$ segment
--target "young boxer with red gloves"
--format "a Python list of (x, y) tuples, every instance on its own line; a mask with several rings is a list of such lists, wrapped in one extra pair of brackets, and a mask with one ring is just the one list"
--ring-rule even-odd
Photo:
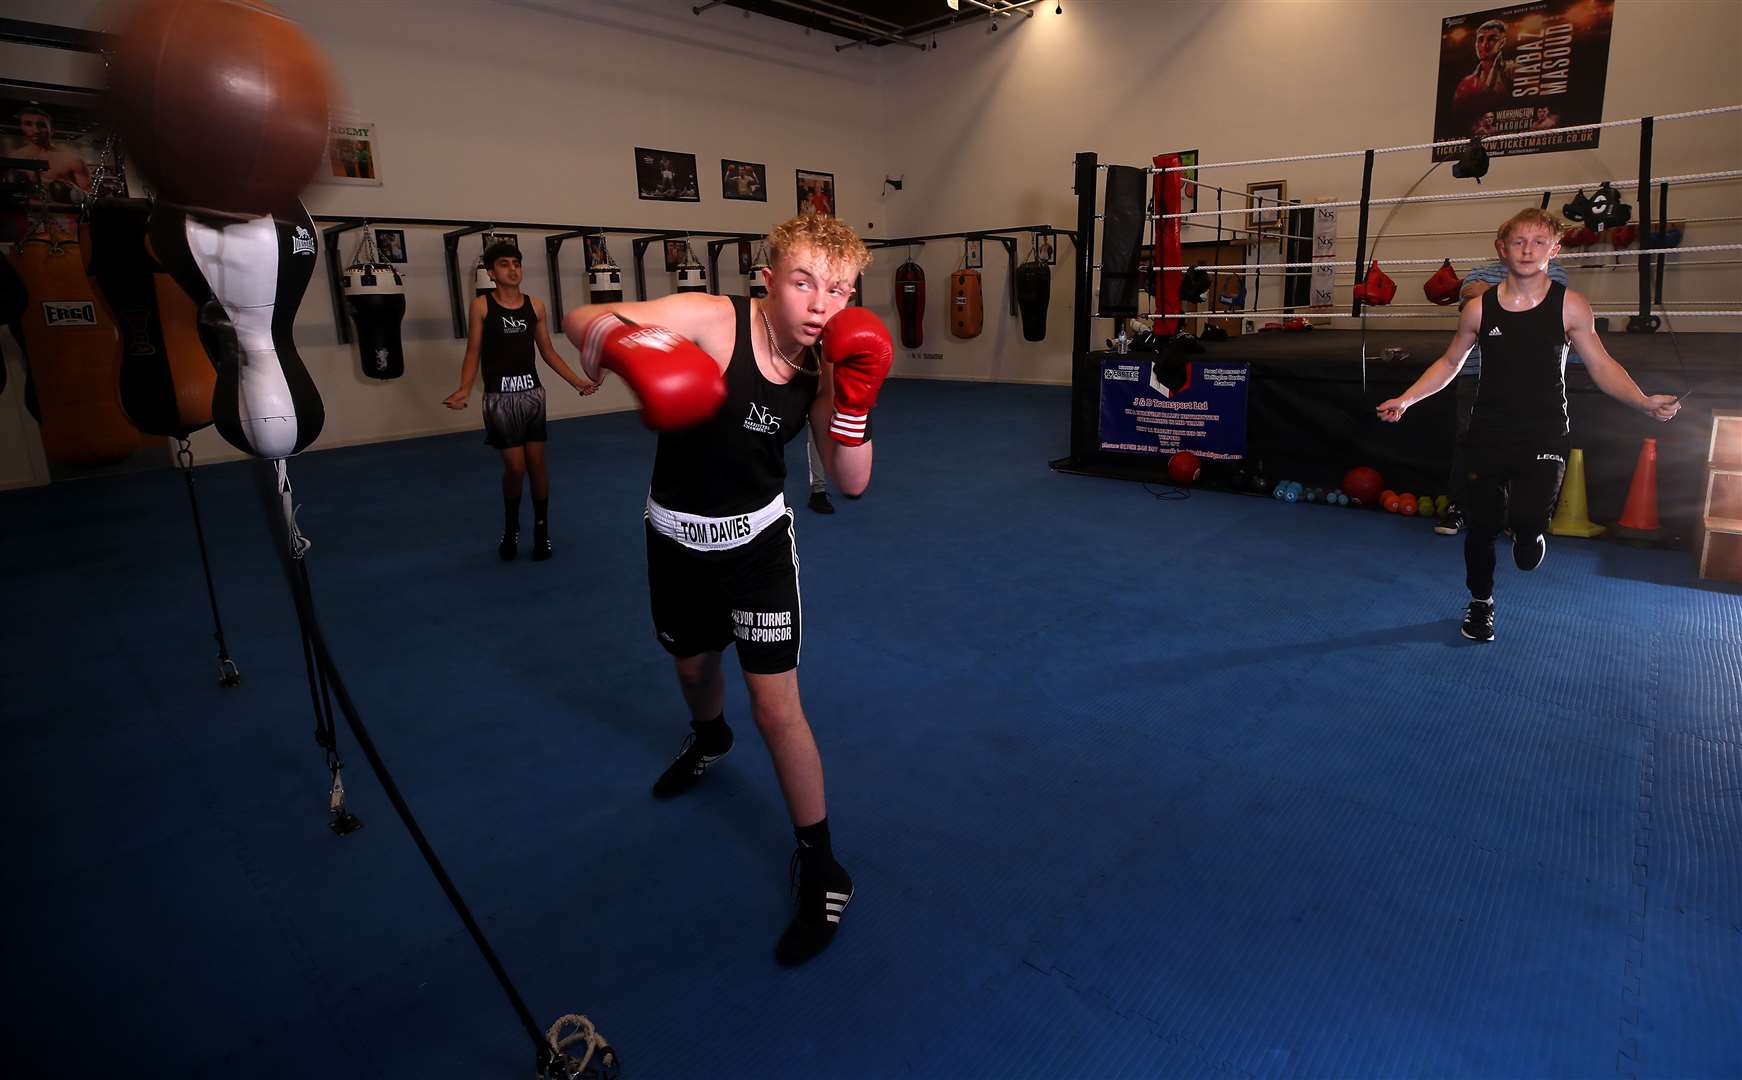
[(856, 499), (870, 483), (873, 455), (871, 412), (892, 360), (891, 337), (875, 314), (847, 304), (870, 253), (851, 229), (836, 219), (808, 213), (777, 226), (770, 235), (766, 299), (677, 293), (650, 302), (583, 306), (565, 316), (564, 330), (581, 351), (583, 370), (595, 380), (606, 370), (620, 374), (639, 398), (645, 423), (660, 430), (645, 518), (651, 605), (656, 636), (671, 656), (692, 719), (679, 754), (652, 787), (660, 799), (686, 792), (733, 746), (733, 735), (723, 716), (722, 651), (736, 645), (755, 721), (772, 758), (799, 844), (791, 865), (798, 909), (774, 950), (780, 964), (801, 964), (828, 946), (854, 893), (851, 879), (832, 854), (820, 756), (800, 702), (796, 672), (802, 629), (793, 515), (784, 502), (785, 445), (801, 435), (807, 419), (830, 436), (818, 441), (823, 466), (842, 494)]

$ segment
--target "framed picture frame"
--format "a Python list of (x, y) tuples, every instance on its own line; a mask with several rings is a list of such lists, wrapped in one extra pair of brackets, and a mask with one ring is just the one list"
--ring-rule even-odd
[(1052, 234), (1039, 234), (1036, 239), (1036, 248), (1040, 262), (1048, 266), (1056, 265), (1057, 257), (1056, 237)]
[[(123, 149), (110, 128), (100, 89), (0, 78), (0, 157), (41, 161), (44, 167), (0, 170), (0, 182), (28, 191), (41, 190), (26, 200), (65, 204), (77, 204), (93, 193), (98, 178), (106, 173), (114, 182), (105, 189), (128, 195)], [(23, 201), (0, 209), (0, 242), (21, 240), (30, 223), (30, 212)], [(77, 215), (50, 214), (47, 224), (67, 236), (77, 235)], [(105, 161), (106, 152), (113, 148), (113, 160)]]
[(721, 159), (722, 198), (729, 200), (767, 202), (766, 164)]
[(977, 239), (964, 240), (965, 252), (965, 264), (967, 268), (978, 269), (983, 267), (983, 240)]
[(1249, 228), (1260, 231), (1275, 230), (1280, 228), (1286, 203), (1286, 181), (1279, 180), (1250, 183), (1246, 185), (1249, 207), (1266, 207), (1249, 215)]
[(316, 176), (316, 182), (354, 186), (383, 186), (380, 171), (380, 134), (378, 125), (372, 122), (334, 116), (329, 122), (329, 135), (325, 164)]
[(602, 234), (585, 236), (586, 266), (589, 272), (599, 268), (609, 266), (612, 262), (609, 252), (607, 238)]
[(394, 229), (378, 228), (374, 230), (375, 245), (379, 256), (385, 263), (404, 264), (408, 263), (405, 233), (404, 229)]
[(675, 151), (638, 147), (634, 151), (638, 196), (642, 200), (684, 202), (700, 202), (697, 162), (694, 154)]
[(664, 267), (667, 272), (676, 272), (683, 263), (688, 247), (688, 241), (681, 238), (668, 238), (663, 241), (664, 259)]
[(832, 173), (816, 172), (796, 169), (797, 213), (802, 214), (809, 210), (825, 216), (834, 216), (836, 212), (835, 178)]

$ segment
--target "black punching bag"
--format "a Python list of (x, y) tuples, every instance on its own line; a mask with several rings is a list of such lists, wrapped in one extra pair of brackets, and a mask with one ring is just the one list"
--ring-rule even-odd
[(402, 277), (391, 265), (379, 262), (355, 262), (342, 275), (343, 290), (355, 327), (362, 373), (367, 377), (382, 380), (396, 379), (405, 373), (401, 326), (406, 310), (405, 290)]
[[(28, 301), (28, 292), (23, 280), (8, 260), (0, 259), (0, 323), (10, 329), (21, 349), (24, 338), (21, 319)], [(0, 355), (0, 393), (4, 392), (7, 381), (7, 374), (3, 355)]]
[(1043, 341), (1046, 335), (1046, 320), (1051, 290), (1051, 270), (1034, 254), (1016, 269), (1016, 290), (1025, 341), (1033, 342)]
[(925, 276), (922, 268), (910, 259), (898, 267), (895, 274), (896, 292), (896, 303), (900, 326), (900, 335), (903, 346), (910, 349), (920, 348), (923, 343), (923, 319), (925, 303)]

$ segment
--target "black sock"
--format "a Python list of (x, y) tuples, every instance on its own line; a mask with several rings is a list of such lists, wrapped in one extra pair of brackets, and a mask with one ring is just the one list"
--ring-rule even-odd
[(504, 495), (504, 532), (509, 535), (518, 535), (518, 519), (521, 497), (517, 495), (511, 497)]
[(834, 862), (831, 845), (828, 821), (826, 817), (811, 825), (795, 827), (794, 832), (800, 848), (801, 857), (815, 865), (826, 866)]
[(723, 750), (730, 746), (732, 736), (723, 713), (709, 721), (691, 721), (691, 726), (695, 733), (698, 744), (706, 751), (715, 750)]
[(534, 496), (533, 503), (534, 528), (536, 533), (544, 533), (548, 527), (548, 497), (541, 499)]

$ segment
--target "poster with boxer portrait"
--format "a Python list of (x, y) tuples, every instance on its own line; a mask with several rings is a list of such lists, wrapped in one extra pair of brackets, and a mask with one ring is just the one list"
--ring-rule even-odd
[(638, 196), (642, 200), (700, 202), (697, 162), (695, 154), (666, 150), (636, 147), (634, 151)]
[[(90, 194), (111, 135), (100, 108), (100, 91), (74, 87), (52, 87), (0, 79), (0, 157), (41, 163), (42, 167), (7, 169), (0, 173), (0, 183), (22, 194), (31, 202), (68, 206), (80, 204)], [(28, 226), (29, 212), (21, 206), (7, 205), (0, 213), (0, 241), (12, 242), (22, 238)], [(76, 236), (77, 212), (47, 213), (47, 220), (62, 236)], [(127, 194), (124, 176), (115, 193)]]
[(835, 180), (833, 174), (801, 170), (796, 170), (797, 190), (797, 212), (802, 215), (809, 210), (824, 216), (833, 216), (835, 212)]
[(324, 166), (316, 175), (317, 182), (382, 187), (379, 154), (379, 130), (375, 123), (334, 116), (330, 123), (326, 160)]
[[(1484, 147), (1494, 157), (1596, 148), (1601, 129), (1567, 132), (1560, 129), (1601, 121), (1614, 7), (1614, 0), (1537, 0), (1443, 19), (1433, 138), (1436, 142), (1461, 138), (1532, 132), (1531, 137), (1505, 140)], [(1462, 152), (1456, 146), (1435, 149), (1434, 160), (1456, 160)]]

